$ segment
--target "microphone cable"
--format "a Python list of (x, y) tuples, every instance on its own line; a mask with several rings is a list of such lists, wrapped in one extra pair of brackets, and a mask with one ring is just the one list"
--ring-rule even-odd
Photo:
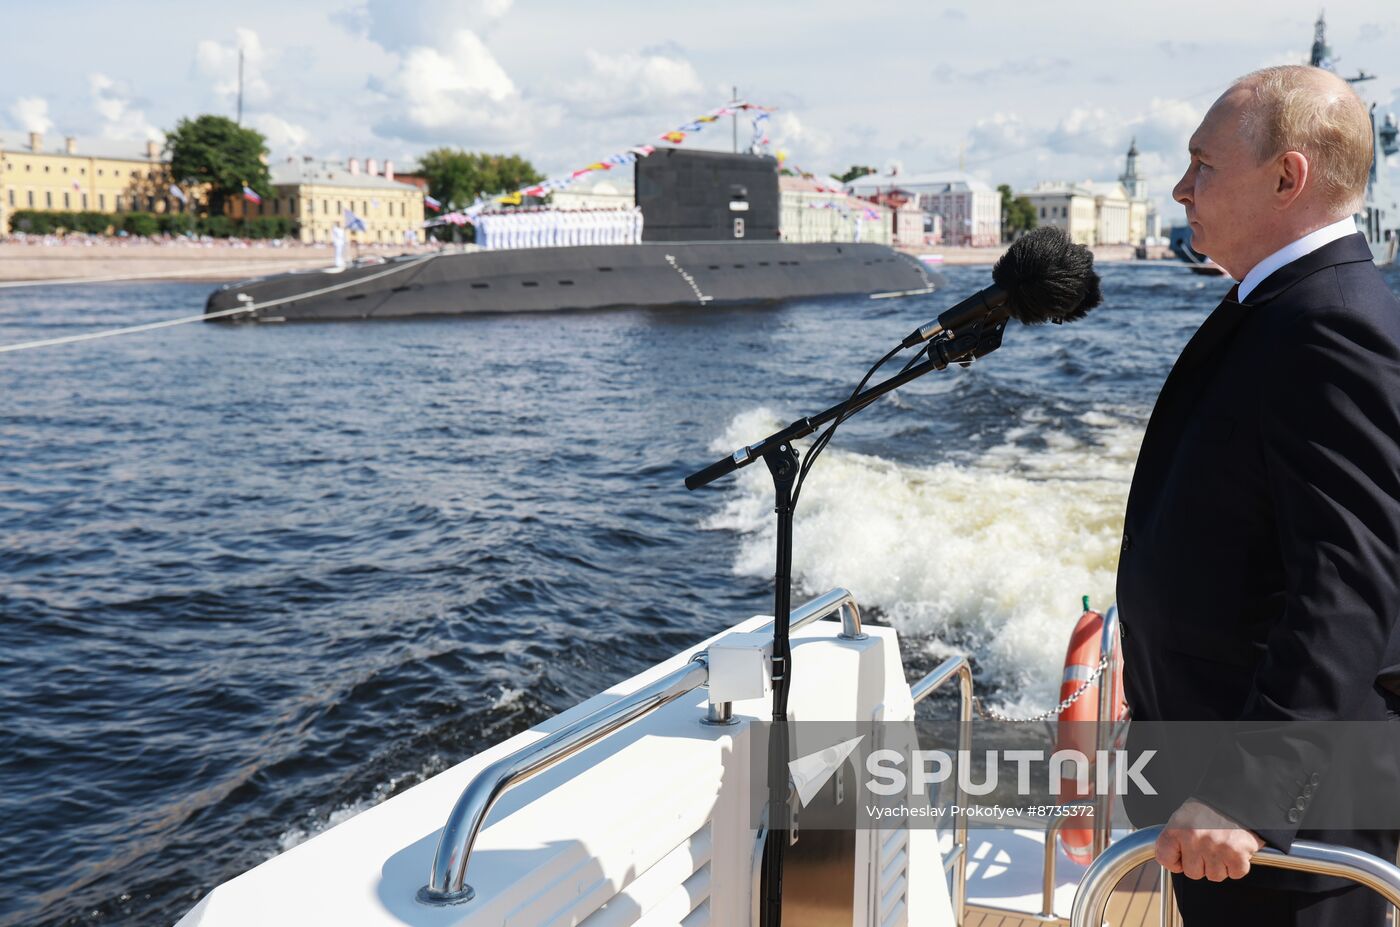
[[(805, 479), (816, 459), (829, 443), (836, 429), (860, 409), (852, 409), (838, 416), (817, 438), (804, 456), (794, 488), (792, 498), (792, 506), (795, 513)], [(847, 402), (858, 396), (875, 373), (903, 349), (904, 344), (899, 344), (884, 355), (868, 370), (853, 391)], [(906, 371), (923, 357), (932, 342), (926, 344), (905, 364), (900, 373)]]

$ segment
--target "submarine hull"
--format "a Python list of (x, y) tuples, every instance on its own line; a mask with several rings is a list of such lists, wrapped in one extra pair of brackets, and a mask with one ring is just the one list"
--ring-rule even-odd
[(312, 321), (598, 309), (614, 307), (730, 306), (829, 296), (902, 293), (928, 290), (933, 283), (921, 262), (882, 245), (855, 243), (718, 242), (674, 242), (433, 253), (337, 271), (302, 271), (226, 284), (208, 297), (206, 315), (244, 308), (248, 311), (218, 316), (219, 321)]

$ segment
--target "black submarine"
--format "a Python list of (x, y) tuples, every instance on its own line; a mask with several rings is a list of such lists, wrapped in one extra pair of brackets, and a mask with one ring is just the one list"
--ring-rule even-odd
[(402, 255), (380, 263), (270, 275), (223, 285), (208, 297), (205, 313), (209, 322), (340, 320), (629, 307), (720, 306), (773, 303), (788, 299), (854, 295), (897, 296), (931, 292), (937, 282), (920, 261), (881, 244), (841, 242), (797, 243), (780, 240), (779, 164), (772, 156), (663, 148), (635, 163), (635, 202), (643, 214), (642, 242), (633, 244), (576, 245)]

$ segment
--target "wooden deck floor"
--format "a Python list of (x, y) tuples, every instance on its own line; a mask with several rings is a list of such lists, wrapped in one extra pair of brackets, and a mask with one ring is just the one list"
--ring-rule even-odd
[[(1114, 927), (1154, 927), (1160, 923), (1158, 887), (1160, 869), (1155, 862), (1142, 865), (1128, 874), (1112, 892), (1106, 914), (1106, 923)], [(970, 904), (963, 927), (1043, 927), (1047, 922), (1028, 916), (985, 908)], [(1057, 923), (1067, 925), (1068, 919), (1061, 919)]]
[[(1131, 872), (1115, 889), (1108, 904), (1105, 921), (1109, 927), (1156, 927), (1160, 924), (1159, 893), (1159, 867), (1154, 863), (1147, 863)], [(963, 927), (1047, 927), (1048, 922), (1013, 912), (1006, 912), (969, 903)], [(1385, 927), (1392, 927), (1396, 922), (1393, 910), (1385, 919)], [(1068, 927), (1068, 918), (1060, 918), (1056, 923)]]

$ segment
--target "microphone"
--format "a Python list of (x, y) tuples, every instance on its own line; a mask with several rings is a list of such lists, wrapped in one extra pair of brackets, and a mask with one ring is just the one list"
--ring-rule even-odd
[(1010, 316), (1027, 325), (1076, 321), (1102, 301), (1099, 276), (1093, 271), (1093, 256), (1087, 247), (1072, 243), (1064, 232), (1056, 227), (1048, 226), (1033, 230), (1013, 243), (994, 265), (992, 271), (994, 283), (940, 314), (937, 319), (914, 331), (901, 342), (904, 348), (914, 347), (946, 332), (951, 339), (957, 337), (965, 327)]

